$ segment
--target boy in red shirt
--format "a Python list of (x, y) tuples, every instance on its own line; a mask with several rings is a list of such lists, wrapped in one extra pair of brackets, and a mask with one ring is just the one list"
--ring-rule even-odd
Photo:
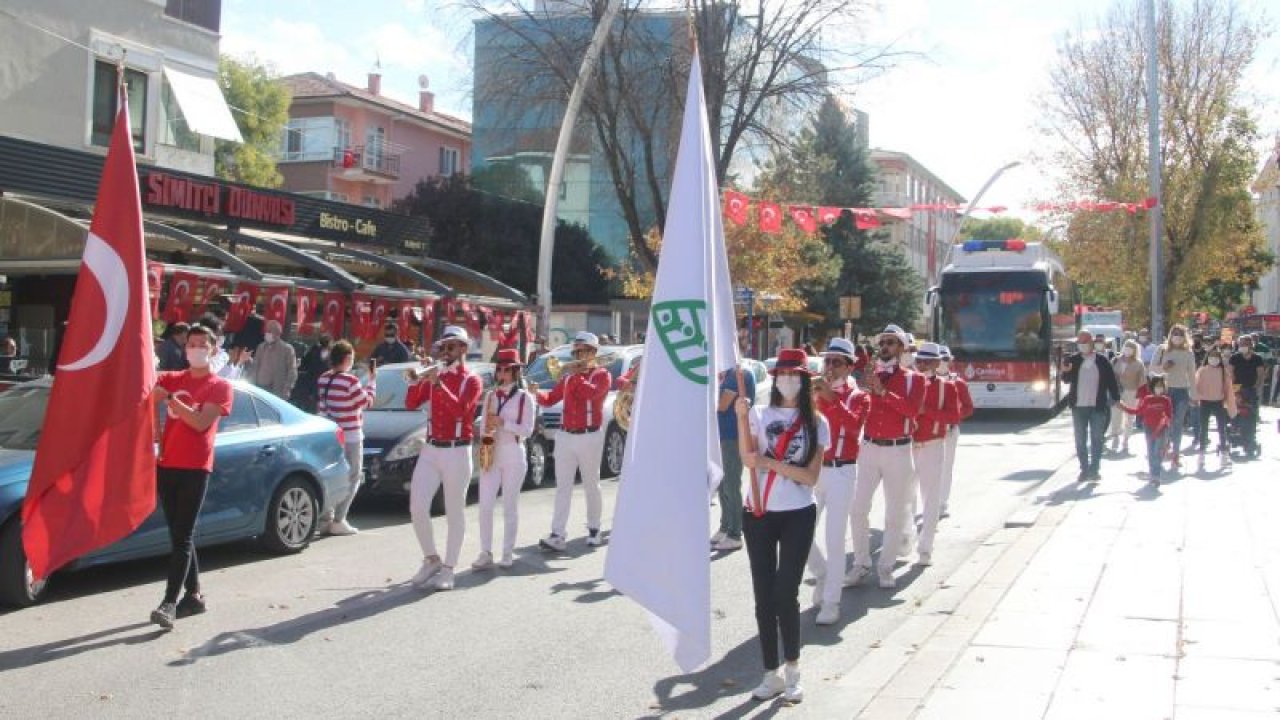
[(1169, 441), (1168, 431), (1173, 414), (1173, 404), (1168, 396), (1164, 376), (1160, 375), (1152, 375), (1147, 384), (1148, 393), (1139, 392), (1138, 404), (1135, 408), (1119, 403), (1121, 409), (1140, 418), (1144, 426), (1147, 442), (1150, 480), (1149, 485), (1158, 486), (1162, 469), (1162, 459)]
[[(172, 545), (166, 589), (161, 605), (151, 613), (151, 621), (167, 629), (173, 628), (174, 619), (204, 612), (206, 608), (199, 582), (194, 532), (214, 462), (214, 444), (219, 418), (231, 412), (233, 393), (229, 381), (210, 372), (209, 361), (214, 348), (213, 332), (200, 324), (189, 328), (184, 354), (190, 367), (186, 370), (160, 373), (153, 394), (155, 402), (165, 404), (166, 411), (157, 463), (157, 492), (165, 517)], [(185, 585), (186, 595), (178, 603), (178, 593)]]

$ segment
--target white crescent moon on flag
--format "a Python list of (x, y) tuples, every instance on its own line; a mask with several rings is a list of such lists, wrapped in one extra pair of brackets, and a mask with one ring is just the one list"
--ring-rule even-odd
[(309, 322), (310, 312), (310, 305), (309, 298), (304, 295), (299, 295), (298, 302), (298, 306), (299, 324), (305, 324)]
[(275, 316), (275, 312), (274, 309), (277, 304), (277, 300), (282, 308), (278, 317), (285, 318), (287, 317), (287, 302), (285, 294), (274, 294), (271, 298), (270, 302), (272, 309), (272, 315)]
[(174, 304), (184, 302), (186, 297), (190, 292), (190, 284), (188, 280), (180, 280), (173, 286)]
[(89, 272), (93, 274), (104, 294), (105, 315), (101, 334), (92, 348), (81, 357), (71, 362), (58, 365), (61, 371), (74, 371), (88, 368), (103, 362), (114, 350), (122, 330), (130, 304), (129, 276), (123, 261), (113, 248), (91, 231), (88, 235), (83, 261)]

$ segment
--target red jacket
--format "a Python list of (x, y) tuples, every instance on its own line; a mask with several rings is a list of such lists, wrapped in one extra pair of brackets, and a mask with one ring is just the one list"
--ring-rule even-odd
[(604, 401), (612, 385), (612, 377), (605, 368), (598, 368), (586, 373), (565, 374), (550, 391), (536, 393), (537, 402), (544, 407), (553, 405), (563, 400), (564, 404), (562, 427), (566, 430), (576, 431), (599, 428), (603, 421), (603, 407)]
[(1120, 404), (1121, 409), (1130, 414), (1139, 416), (1148, 430), (1156, 434), (1163, 432), (1169, 426), (1173, 413), (1173, 407), (1171, 399), (1166, 395), (1156, 395), (1148, 393), (1140, 398), (1138, 406), (1133, 408)]
[[(890, 373), (878, 373), (886, 392), (882, 395), (871, 395), (869, 412), (864, 431), (866, 437), (878, 440), (892, 440), (912, 435), (916, 426), (916, 420), (920, 413), (925, 389), (924, 377), (913, 371), (896, 368)], [(869, 367), (868, 372), (876, 372), (875, 367)]]
[(421, 382), (410, 385), (406, 394), (405, 407), (414, 411), (428, 402), (432, 406), (428, 439), (443, 442), (473, 439), (475, 410), (483, 390), (482, 382), (479, 376), (471, 372), (460, 362), (455, 368), (439, 373), (440, 382), (436, 384)]
[(828, 401), (819, 396), (817, 405), (819, 410), (827, 419), (830, 429), (832, 441), (824, 456), (825, 463), (836, 460), (856, 462), (862, 431), (871, 407), (871, 395), (847, 383), (832, 389), (839, 398), (834, 401)]
[(958, 392), (954, 384), (942, 378), (923, 376), (925, 390), (917, 428), (913, 435), (914, 442), (926, 442), (944, 437), (949, 427), (959, 422), (961, 415)]
[(949, 376), (948, 380), (955, 385), (957, 391), (960, 409), (960, 421), (968, 420), (974, 413), (975, 408), (967, 381), (958, 375), (953, 374)]

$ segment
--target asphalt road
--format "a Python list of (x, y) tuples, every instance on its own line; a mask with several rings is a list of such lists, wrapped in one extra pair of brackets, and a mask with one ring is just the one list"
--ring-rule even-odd
[[(243, 545), (203, 552), (209, 614), (180, 621), (174, 632), (160, 632), (146, 621), (162, 592), (164, 561), (151, 560), (93, 569), (61, 577), (42, 606), (0, 615), (0, 717), (336, 717), (613, 718), (810, 717), (803, 706), (760, 705), (747, 695), (761, 675), (746, 558), (742, 551), (713, 558), (713, 660), (705, 669), (681, 675), (637, 605), (613, 591), (602, 579), (606, 548), (588, 548), (581, 536), (572, 541), (566, 556), (545, 556), (535, 544), (549, 525), (553, 491), (547, 488), (523, 493), (517, 565), (509, 571), (460, 573), (455, 592), (427, 594), (407, 584), (421, 559), (405, 510), (395, 504), (359, 508), (352, 521), (364, 530), (358, 537), (320, 539), (301, 555), (271, 558)], [(825, 628), (814, 627), (808, 580), (802, 590), (805, 687), (810, 696), (855, 665), (864, 653), (901, 623), (906, 610), (926, 597), (1012, 513), (1037, 496), (1041, 485), (1072, 455), (1069, 417), (1040, 421), (1003, 416), (978, 418), (965, 425), (950, 518), (942, 523), (931, 569), (906, 569), (895, 592), (868, 587), (845, 590), (841, 623)], [(460, 566), (468, 566), (478, 550), (473, 504)], [(584, 532), (584, 500), (576, 493), (570, 529)], [(617, 484), (605, 482), (606, 518), (611, 512)]]

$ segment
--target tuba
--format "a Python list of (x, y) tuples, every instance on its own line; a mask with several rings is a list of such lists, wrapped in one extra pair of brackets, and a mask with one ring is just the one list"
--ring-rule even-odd
[(615, 423), (625, 432), (629, 433), (636, 389), (640, 378), (641, 369), (637, 367), (636, 371), (627, 388), (618, 392), (613, 405), (613, 414)]
[(488, 471), (494, 464), (496, 452), (496, 427), (490, 427), (488, 419), (495, 391), (491, 390), (484, 404), (485, 413), (484, 414), (483, 431), (477, 453), (477, 462), (482, 472)]

